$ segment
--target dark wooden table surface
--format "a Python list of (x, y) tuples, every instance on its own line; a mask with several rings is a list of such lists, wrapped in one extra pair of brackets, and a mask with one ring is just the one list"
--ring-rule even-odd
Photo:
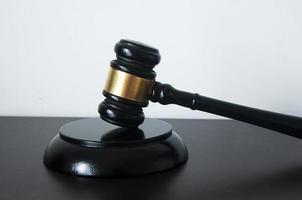
[(259, 199), (302, 199), (302, 141), (271, 131), (239, 122), (228, 120), (200, 120), (166, 119), (173, 125), (175, 130), (181, 135), (187, 145), (189, 152), (189, 160), (184, 166), (165, 172), (152, 175), (120, 179), (109, 179), (76, 177), (55, 172), (48, 169), (44, 166), (42, 161), (44, 149), (48, 143), (57, 132), (58, 128), (65, 123), (75, 119), (69, 118), (43, 118), (1, 117), (0, 122), (0, 200), (16, 200), (20, 199), (37, 200), (68, 200), (83, 199), (87, 200), (94, 199), (101, 200), (130, 199), (149, 200), (208, 199)]

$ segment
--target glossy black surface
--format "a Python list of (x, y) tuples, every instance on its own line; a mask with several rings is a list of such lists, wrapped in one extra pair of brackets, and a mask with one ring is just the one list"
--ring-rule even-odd
[(159, 51), (155, 48), (147, 44), (145, 44), (137, 41), (122, 39), (115, 45), (114, 49), (117, 57), (116, 63), (119, 65), (112, 67), (117, 67), (130, 73), (147, 78), (151, 79), (155, 78), (156, 74), (152, 69), (160, 62), (161, 57)]
[(190, 108), (193, 110), (198, 110), (203, 111), (222, 116), (231, 118), (262, 127), (280, 132), (284, 134), (302, 139), (302, 118), (263, 110), (240, 105), (227, 102), (195, 94), (184, 91), (177, 90), (168, 84), (161, 84), (160, 82), (156, 82), (151, 99), (151, 101), (160, 103), (164, 105), (171, 104), (176, 104), (181, 106)]
[(82, 143), (83, 146), (87, 146), (104, 147), (109, 146), (132, 145), (139, 145), (162, 140), (172, 135), (172, 126), (168, 123), (161, 120), (153, 119), (146, 119), (144, 123), (137, 128), (133, 129), (123, 128), (106, 122), (99, 118), (94, 118), (92, 119), (86, 119), (78, 120), (68, 123), (64, 125), (59, 129), (59, 133), (61, 137), (66, 140), (76, 143)]
[(301, 187), (302, 183), (302, 140), (280, 134), (276, 134), (272, 131), (244, 123), (232, 120), (220, 120), (166, 119), (180, 135), (188, 147), (190, 158), (185, 164), (172, 170), (145, 176), (139, 176), (127, 178), (115, 178), (111, 179), (71, 176), (46, 168), (43, 163), (43, 156), (46, 145), (57, 134), (57, 130), (63, 125), (74, 120), (74, 118), (52, 118), (0, 117), (0, 133), (1, 137), (0, 144), (0, 200), (74, 200), (78, 199), (93, 200), (152, 200), (156, 199), (173, 200), (221, 200), (300, 200), (302, 195)]
[(111, 94), (104, 91), (103, 92), (104, 96), (106, 96), (105, 100), (99, 104), (98, 111), (102, 119), (110, 123), (118, 125), (124, 127), (137, 127), (144, 122), (145, 117), (142, 108), (142, 106), (137, 105), (127, 102), (121, 101), (121, 98), (115, 99), (113, 99)]
[(173, 131), (171, 125), (164, 121), (153, 119), (146, 119), (144, 123), (137, 128), (133, 129), (122, 128), (108, 123), (99, 118), (87, 119), (79, 120), (66, 124), (60, 128), (59, 133), (49, 144), (45, 152), (44, 161), (47, 166), (53, 169), (70, 174), (82, 176), (116, 177), (140, 175), (148, 174), (173, 168), (185, 162), (188, 156), (186, 148), (180, 137)]

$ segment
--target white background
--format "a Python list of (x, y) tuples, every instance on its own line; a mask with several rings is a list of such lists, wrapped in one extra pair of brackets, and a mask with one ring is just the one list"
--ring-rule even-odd
[[(158, 75), (157, 80), (170, 83), (177, 88), (232, 102), (278, 112), (302, 116), (302, 1), (270, 1), (266, 0), (240, 1), (211, 0), (201, 1), (167, 1), (161, 0), (143, 1), (119, 0), (96, 1), (54, 0), (50, 1), (18, 0), (0, 0), (0, 116), (78, 116), (85, 117), (98, 116), (97, 106), (104, 99), (101, 94), (106, 78), (110, 60), (114, 59), (113, 47), (120, 38), (127, 38), (148, 43), (158, 48), (162, 56), (162, 61), (155, 69)], [(145, 111), (146, 116), (157, 117), (190, 118), (215, 118), (216, 116), (171, 105), (165, 106), (152, 103)]]

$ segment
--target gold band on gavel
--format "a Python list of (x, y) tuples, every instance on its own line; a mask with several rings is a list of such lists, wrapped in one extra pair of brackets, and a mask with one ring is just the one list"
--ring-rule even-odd
[(104, 90), (107, 92), (116, 96), (131, 100), (138, 102), (148, 102), (155, 82), (155, 80), (151, 80), (142, 78), (110, 67), (110, 68), (107, 80), (105, 86)]

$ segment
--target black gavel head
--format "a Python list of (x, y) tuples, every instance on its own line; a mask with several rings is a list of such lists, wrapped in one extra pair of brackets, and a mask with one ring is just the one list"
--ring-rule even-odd
[(103, 92), (103, 94), (106, 98), (99, 106), (98, 110), (102, 119), (110, 123), (125, 127), (136, 127), (143, 123), (145, 117), (142, 108), (147, 106), (155, 83), (156, 72), (152, 70), (160, 61), (160, 55), (157, 49), (145, 44), (135, 41), (122, 39), (116, 44), (114, 49), (117, 60), (111, 60), (109, 72)]

